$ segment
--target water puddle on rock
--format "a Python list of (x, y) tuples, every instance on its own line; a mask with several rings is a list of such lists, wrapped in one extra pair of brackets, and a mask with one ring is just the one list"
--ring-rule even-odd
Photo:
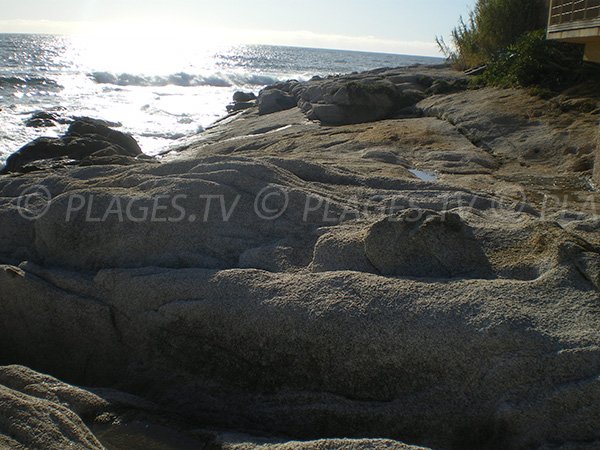
[(419, 179), (426, 182), (433, 182), (437, 181), (437, 176), (435, 173), (431, 172), (424, 171), (416, 169), (409, 169), (409, 172), (415, 176)]

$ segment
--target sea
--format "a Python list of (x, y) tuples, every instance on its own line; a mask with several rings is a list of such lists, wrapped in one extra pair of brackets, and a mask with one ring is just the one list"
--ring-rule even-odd
[(61, 117), (88, 116), (122, 124), (121, 130), (130, 133), (137, 139), (145, 153), (154, 155), (200, 132), (226, 114), (226, 107), (235, 91), (258, 92), (267, 85), (288, 79), (307, 80), (316, 75), (322, 76), (368, 70), (377, 68), (441, 63), (442, 59), (418, 56), (262, 45), (214, 45), (204, 40), (153, 39), (149, 38), (120, 40), (98, 37), (19, 34), (0, 34), (0, 164), (10, 154), (37, 137), (62, 135), (68, 125), (39, 128), (26, 127), (25, 122), (38, 111), (52, 112)]

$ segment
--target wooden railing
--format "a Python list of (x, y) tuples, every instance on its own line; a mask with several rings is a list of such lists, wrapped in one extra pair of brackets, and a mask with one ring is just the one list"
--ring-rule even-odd
[(551, 6), (549, 27), (552, 32), (552, 28), (559, 29), (580, 28), (588, 22), (590, 26), (596, 26), (600, 20), (600, 0), (552, 0)]

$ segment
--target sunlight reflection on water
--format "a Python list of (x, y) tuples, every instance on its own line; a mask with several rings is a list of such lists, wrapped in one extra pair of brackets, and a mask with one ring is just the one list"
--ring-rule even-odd
[(4, 125), (0, 139), (0, 161), (24, 144), (40, 135), (55, 135), (65, 130), (63, 125), (44, 129), (26, 128), (23, 123), (36, 111), (51, 111), (64, 116), (90, 116), (124, 124), (122, 130), (132, 133), (147, 154), (154, 154), (175, 142), (178, 137), (193, 135), (226, 114), (226, 106), (236, 90), (257, 92), (265, 85), (288, 79), (307, 79), (313, 76), (419, 63), (438, 63), (437, 59), (380, 54), (253, 45), (227, 46), (209, 38), (197, 39), (169, 36), (132, 35), (127, 37), (106, 34), (74, 37), (0, 34), (0, 119)]

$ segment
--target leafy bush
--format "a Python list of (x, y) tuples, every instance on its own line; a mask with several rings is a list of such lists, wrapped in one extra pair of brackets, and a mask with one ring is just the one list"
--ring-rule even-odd
[(441, 37), (436, 39), (440, 48), (454, 65), (458, 68), (464, 69), (486, 63), (500, 51), (513, 44), (524, 34), (544, 27), (547, 21), (548, 7), (548, 0), (477, 0), (475, 7), (466, 21), (461, 17), (459, 25), (452, 32), (452, 45), (447, 45)]
[(499, 53), (488, 65), (486, 72), (477, 78), (482, 84), (504, 87), (525, 87), (534, 86), (554, 90), (571, 83), (578, 81), (584, 77), (585, 67), (583, 61), (583, 50), (581, 46), (546, 40), (546, 34), (544, 29), (524, 34), (516, 43), (509, 46), (506, 50)]

